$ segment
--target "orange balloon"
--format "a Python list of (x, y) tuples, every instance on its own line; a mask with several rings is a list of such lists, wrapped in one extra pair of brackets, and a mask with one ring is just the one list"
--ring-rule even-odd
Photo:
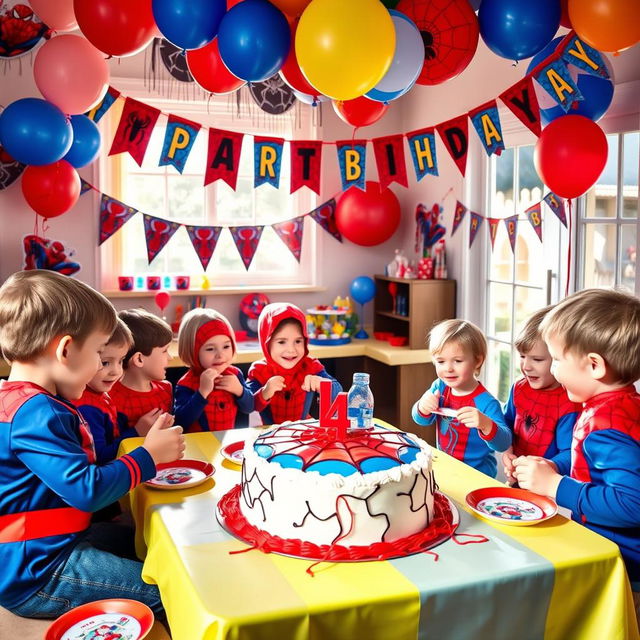
[(304, 10), (311, 0), (271, 0), (271, 3), (274, 5), (284, 13), (290, 16), (295, 17), (299, 16)]
[(588, 44), (599, 51), (618, 52), (628, 48), (640, 41), (640, 3), (636, 0), (569, 0), (568, 7), (569, 17), (572, 25), (578, 36)]

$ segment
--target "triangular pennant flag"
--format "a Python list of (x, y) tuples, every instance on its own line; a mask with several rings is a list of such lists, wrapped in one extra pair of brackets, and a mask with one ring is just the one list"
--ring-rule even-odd
[(104, 116), (114, 103), (116, 99), (120, 96), (120, 92), (113, 87), (109, 86), (106, 93), (101, 102), (85, 114), (96, 123)]
[(200, 124), (185, 119), (172, 114), (169, 114), (160, 160), (158, 166), (172, 165), (182, 174), (187, 160), (201, 126)]
[(87, 192), (93, 189), (92, 185), (82, 178), (80, 179), (81, 183), (80, 195), (84, 195)]
[(507, 229), (508, 236), (513, 253), (515, 254), (515, 249), (517, 234), (518, 218), (518, 214), (511, 216), (504, 219), (504, 222)]
[(564, 226), (567, 227), (567, 221), (565, 211), (564, 200), (550, 191), (543, 199), (543, 200), (557, 217)]
[(338, 228), (335, 220), (336, 204), (336, 200), (333, 198), (308, 213), (323, 229), (329, 233), (340, 242), (342, 242), (342, 236)]
[(429, 174), (437, 176), (438, 172), (434, 128), (430, 127), (411, 132), (405, 134), (408, 143), (417, 181), (420, 181), (425, 175)]
[(145, 237), (147, 247), (148, 263), (150, 264), (164, 247), (181, 225), (175, 222), (166, 220), (145, 214), (143, 214)]
[(275, 232), (282, 240), (292, 253), (298, 262), (300, 262), (304, 224), (304, 216), (300, 216), (293, 219), (277, 223), (271, 225)]
[(320, 182), (323, 142), (317, 141), (290, 141), (291, 181), (290, 192), (294, 193), (300, 188), (305, 185), (320, 196)]
[(99, 246), (117, 231), (134, 215), (139, 211), (111, 197), (101, 194), (99, 228)]
[(156, 122), (160, 114), (160, 110), (128, 97), (127, 97), (117, 130), (113, 140), (109, 156), (128, 151), (138, 165), (141, 166)]
[(185, 225), (185, 227), (200, 261), (204, 271), (206, 271), (217, 244), (222, 228), (219, 226), (203, 226)]
[(237, 177), (244, 133), (240, 133), (210, 128), (209, 132), (207, 165), (205, 174), (204, 187), (218, 179), (222, 179), (234, 190), (236, 189)]
[(565, 62), (575, 66), (593, 75), (607, 79), (611, 77), (603, 57), (598, 51), (579, 39), (576, 34), (565, 44), (562, 56)]
[(484, 218), (480, 215), (472, 211), (469, 211), (470, 218), (469, 221), (469, 233), (470, 231), (469, 240), (469, 247), (470, 249), (476, 237), (478, 231), (482, 223)]
[(467, 113), (435, 126), (442, 140), (461, 173), (464, 178), (465, 174), (468, 148), (468, 123)]
[(542, 224), (541, 205), (541, 201), (524, 210), (530, 223), (534, 229), (540, 241), (542, 242)]
[(505, 148), (496, 101), (492, 100), (476, 108), (468, 113), (476, 131), (485, 150), (489, 156), (493, 154), (500, 155)]
[(403, 136), (400, 134), (396, 134), (373, 139), (374, 152), (379, 176), (380, 188), (384, 189), (391, 183), (396, 182), (402, 186), (408, 187), (407, 174), (404, 155)]
[(538, 137), (541, 133), (541, 128), (540, 111), (531, 76), (526, 76), (498, 96), (504, 104)]
[(562, 59), (555, 59), (547, 64), (542, 66), (534, 74), (537, 81), (554, 100), (561, 106), (565, 113), (569, 111), (576, 102), (585, 100), (578, 86), (571, 76), (567, 67)]
[(363, 190), (365, 189), (366, 163), (366, 148), (367, 140), (341, 140), (336, 143), (343, 192), (352, 186), (355, 186)]
[(458, 201), (456, 201), (456, 206), (454, 211), (454, 215), (453, 224), (451, 235), (453, 236), (457, 230), (465, 215), (468, 210), (467, 207)]
[(265, 226), (261, 225), (259, 226), (232, 226), (228, 227), (230, 231), (243, 263), (248, 271), (258, 246), (259, 241)]
[(491, 247), (492, 251), (493, 251), (499, 223), (501, 220), (497, 218), (487, 218), (488, 225), (487, 227), (489, 232), (491, 243)]
[(276, 188), (279, 188), (284, 139), (280, 138), (275, 138), (254, 136), (254, 188), (266, 183)]

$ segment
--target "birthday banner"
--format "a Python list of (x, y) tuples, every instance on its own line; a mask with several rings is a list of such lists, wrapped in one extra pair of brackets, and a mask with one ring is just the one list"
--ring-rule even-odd
[[(438, 159), (436, 154), (435, 133), (439, 135), (447, 151), (464, 177), (469, 143), (469, 119), (487, 155), (500, 154), (505, 147), (497, 103), (498, 98), (525, 125), (538, 137), (541, 132), (540, 109), (534, 88), (534, 78), (567, 113), (578, 101), (584, 99), (567, 68), (569, 63), (595, 76), (609, 78), (609, 73), (602, 55), (570, 31), (551, 55), (534, 68), (531, 72), (496, 98), (445, 122), (410, 132), (369, 139), (330, 141), (288, 141), (281, 138), (254, 136), (254, 188), (266, 184), (279, 189), (284, 143), (290, 146), (290, 193), (304, 186), (319, 194), (323, 144), (335, 145), (343, 190), (353, 186), (364, 190), (368, 142), (372, 143), (380, 182), (384, 187), (394, 182), (408, 187), (404, 145), (406, 140), (416, 179), (420, 181), (427, 175), (438, 175)], [(124, 96), (125, 103), (109, 154), (129, 153), (140, 166), (143, 162), (151, 135), (161, 113), (158, 109)], [(243, 138), (247, 134), (210, 128), (204, 186), (221, 179), (235, 191)], [(162, 114), (168, 118), (159, 166), (171, 164), (182, 173), (196, 138), (203, 126), (171, 114)], [(110, 87), (102, 103), (87, 114), (97, 122), (122, 95)]]

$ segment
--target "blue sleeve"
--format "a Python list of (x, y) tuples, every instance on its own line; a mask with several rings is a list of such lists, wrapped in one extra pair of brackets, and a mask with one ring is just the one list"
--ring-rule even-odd
[(571, 510), (575, 519), (607, 527), (631, 528), (640, 526), (640, 443), (627, 434), (614, 429), (607, 429), (593, 432), (586, 437), (583, 443), (583, 451), (591, 470), (591, 482), (581, 482), (566, 476), (561, 479), (556, 495), (558, 504)]
[[(77, 416), (53, 399), (40, 395), (24, 403), (14, 417), (12, 424), (12, 447), (15, 454), (29, 470), (71, 506), (86, 512), (96, 511), (117, 500), (138, 484), (155, 476), (155, 466), (149, 453), (141, 446), (128, 454), (128, 464), (119, 458), (105, 465), (90, 464), (80, 442)], [(133, 469), (132, 458), (138, 468)]]
[(198, 390), (194, 390), (179, 384), (175, 386), (175, 402), (174, 406), (175, 424), (183, 426), (185, 430), (198, 421), (207, 404), (207, 399), (202, 396)]
[(114, 438), (113, 429), (109, 416), (98, 408), (90, 405), (84, 405), (77, 408), (88, 424), (93, 437), (97, 460), (98, 464), (104, 464), (115, 459), (116, 457), (121, 438)]
[(240, 412), (247, 414), (251, 413), (254, 409), (255, 404), (253, 395), (241, 371), (238, 371), (237, 376), (243, 388), (243, 392), (241, 396), (235, 400)]
[[(431, 414), (428, 416), (423, 416), (418, 409), (419, 400), (414, 403), (412, 410), (412, 417), (415, 423), (422, 426), (428, 426), (434, 424), (437, 418), (437, 414)], [(442, 396), (445, 387), (444, 383), (438, 378), (436, 378), (429, 389), (429, 392), (434, 393), (438, 390)]]
[(555, 440), (558, 453), (550, 459), (556, 464), (558, 471), (561, 475), (568, 475), (571, 467), (571, 446), (574, 426), (579, 414), (577, 411), (563, 415), (556, 424)]
[(323, 370), (317, 374), (321, 378), (330, 380), (332, 383), (332, 389), (331, 396), (333, 400), (337, 395), (339, 393), (343, 391), (342, 387), (337, 380), (327, 373), (327, 372), (323, 367)]
[(490, 394), (487, 392), (480, 395), (476, 398), (476, 408), (486, 416), (490, 418), (495, 426), (494, 434), (488, 439), (478, 430), (480, 437), (487, 443), (489, 447), (495, 451), (505, 451), (512, 445), (512, 433), (505, 421), (504, 415), (498, 401)]
[(508, 399), (504, 409), (504, 418), (508, 427), (513, 431), (515, 423), (516, 411), (514, 401), (514, 394), (515, 384), (511, 386), (511, 387)]

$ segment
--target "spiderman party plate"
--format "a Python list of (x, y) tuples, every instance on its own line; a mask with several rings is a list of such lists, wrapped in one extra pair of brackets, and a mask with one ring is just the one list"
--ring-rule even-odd
[(223, 457), (232, 463), (237, 465), (241, 465), (244, 459), (243, 450), (245, 445), (245, 441), (239, 441), (230, 444), (222, 448), (220, 452)]
[(156, 469), (157, 473), (155, 477), (145, 483), (145, 485), (156, 489), (168, 490), (190, 488), (198, 485), (204, 482), (214, 474), (215, 470), (212, 464), (203, 461), (192, 459), (182, 459), (177, 461), (157, 465)]
[(523, 489), (504, 487), (487, 487), (470, 492), (466, 497), (466, 502), (473, 511), (483, 518), (495, 522), (508, 525), (521, 526), (526, 526), (540, 523), (553, 517), (557, 512), (557, 505), (551, 498), (539, 495)]
[(91, 602), (72, 609), (54, 621), (47, 629), (44, 640), (89, 640), (101, 638), (116, 638), (120, 640), (139, 640), (146, 636), (153, 625), (154, 619), (152, 611), (144, 604), (137, 601), (125, 599), (108, 599)]

